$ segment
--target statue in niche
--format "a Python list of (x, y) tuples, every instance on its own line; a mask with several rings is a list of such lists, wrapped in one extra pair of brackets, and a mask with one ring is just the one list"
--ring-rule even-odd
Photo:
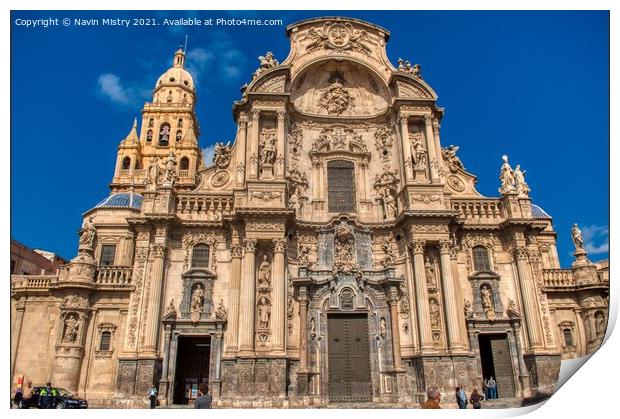
[(395, 188), (391, 186), (388, 186), (383, 189), (382, 198), (386, 218), (395, 218), (398, 213), (397, 203), (396, 192)]
[(298, 254), (298, 262), (299, 266), (308, 266), (309, 264), (309, 257), (311, 249), (310, 245), (306, 244), (301, 244), (299, 245)]
[(425, 275), (427, 286), (436, 286), (436, 284), (435, 269), (428, 256), (426, 256), (425, 259)]
[(170, 152), (166, 161), (165, 166), (164, 179), (164, 183), (163, 181), (164, 186), (170, 186), (174, 185), (176, 169), (175, 171), (176, 162), (174, 153)]
[(174, 303), (174, 299), (171, 299), (171, 300), (168, 306), (167, 307), (163, 317), (165, 318), (167, 317), (171, 317), (176, 318), (177, 316), (177, 314)]
[(584, 248), (584, 242), (582, 236), (581, 230), (578, 228), (578, 224), (574, 222), (571, 232), (572, 239), (575, 246), (576, 250), (583, 250)]
[(415, 134), (410, 137), (412, 141), (412, 155), (413, 163), (414, 167), (423, 167), (426, 162), (426, 151), (422, 143), (421, 139), (421, 135)]
[(384, 252), (384, 256), (381, 262), (384, 268), (387, 268), (394, 265), (395, 261), (395, 258), (392, 252), (391, 246), (387, 243), (382, 243), (381, 246), (382, 251)]
[(434, 329), (439, 329), (440, 327), (440, 311), (438, 302), (434, 299), (430, 299), (429, 304), (430, 311), (431, 327)]
[(259, 158), (259, 162), (261, 166), (268, 165), (273, 165), (275, 161), (276, 155), (276, 150), (275, 146), (276, 142), (275, 129), (263, 129), (262, 136), (263, 137), (260, 146)]
[(508, 162), (508, 158), (507, 154), (502, 156), (503, 163), (500, 170), (500, 177), (501, 186), (499, 190), (500, 194), (507, 194), (505, 193), (515, 192), (515, 177), (514, 172)]
[(311, 338), (314, 338), (316, 335), (316, 322), (314, 317), (313, 316), (310, 320), (310, 334)]
[(270, 289), (271, 275), (271, 265), (268, 259), (267, 255), (264, 255), (263, 260), (259, 266), (258, 279), (258, 288), (261, 289), (266, 289), (266, 290)]
[(492, 291), (488, 285), (483, 285), (480, 290), (481, 300), (483, 310), (489, 320), (495, 320), (495, 313), (492, 301)]
[(93, 223), (93, 217), (89, 217), (84, 220), (82, 229), (80, 235), (79, 244), (82, 246), (86, 246), (92, 249), (94, 241), (96, 234), (96, 230)]
[(599, 336), (604, 334), (606, 329), (605, 322), (605, 316), (601, 313), (596, 314), (595, 323), (596, 336)]
[(380, 322), (380, 335), (383, 339), (384, 338), (387, 336), (387, 332), (386, 321), (384, 317), (381, 317)]
[(472, 312), (471, 303), (470, 301), (466, 299), (464, 302), (464, 311), (465, 317), (468, 317)]
[(72, 315), (67, 316), (64, 322), (65, 324), (65, 330), (63, 338), (63, 341), (68, 342), (75, 342), (77, 338), (77, 335), (79, 327), (77, 319), (75, 315), (71, 314)]
[(226, 320), (227, 316), (227, 311), (224, 305), (223, 300), (224, 299), (221, 299), (219, 304), (214, 313), (216, 319), (221, 320)]
[(203, 307), (204, 297), (204, 290), (202, 285), (198, 284), (194, 290), (192, 294), (190, 308), (190, 314), (191, 320), (195, 323), (200, 319)]
[(517, 164), (514, 171), (514, 175), (516, 191), (520, 195), (528, 196), (530, 189), (525, 180), (524, 176), (527, 171), (521, 171), (520, 165)]
[(269, 327), (269, 321), (271, 312), (271, 308), (269, 302), (265, 297), (261, 297), (258, 304), (258, 311), (259, 327), (264, 329)]

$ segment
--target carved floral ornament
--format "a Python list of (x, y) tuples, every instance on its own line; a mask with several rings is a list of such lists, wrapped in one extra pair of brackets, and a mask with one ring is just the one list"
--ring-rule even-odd
[(84, 309), (89, 309), (89, 300), (81, 296), (75, 295), (70, 295), (66, 296), (61, 305), (61, 308), (65, 310)]
[(321, 107), (325, 108), (328, 114), (333, 115), (340, 115), (350, 108), (354, 107), (354, 101), (355, 99), (351, 94), (348, 89), (344, 88), (342, 83), (340, 81), (336, 80), (326, 88), (322, 92), (318, 102)]
[(326, 152), (342, 150), (351, 152), (364, 153), (368, 152), (367, 147), (361, 135), (348, 126), (336, 125), (323, 128), (320, 133), (317, 139), (312, 143), (312, 152)]
[(350, 50), (362, 52), (366, 54), (370, 54), (371, 50), (366, 44), (371, 42), (366, 31), (354, 29), (352, 24), (347, 22), (343, 23), (337, 22), (326, 22), (322, 28), (311, 28), (306, 34), (305, 39), (311, 41), (305, 46), (308, 52), (316, 50), (321, 48), (333, 50), (337, 52), (342, 52)]

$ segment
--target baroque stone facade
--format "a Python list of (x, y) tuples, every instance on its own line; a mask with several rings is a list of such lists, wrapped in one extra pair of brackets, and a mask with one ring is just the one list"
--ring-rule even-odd
[[(505, 155), (500, 170), (499, 197), (484, 197), (475, 190), (476, 178), (456, 155), (459, 147), (440, 143), (440, 122), (444, 113), (432, 88), (422, 78), (420, 66), (401, 59), (395, 67), (386, 56), (387, 30), (355, 19), (327, 18), (302, 21), (287, 27), (292, 49), (282, 64), (268, 51), (232, 109), (237, 129), (234, 141), (217, 145), (213, 163), (204, 164), (195, 113), (196, 92), (191, 75), (185, 69), (185, 51), (177, 50), (172, 66), (157, 80), (152, 99), (119, 147), (110, 196), (85, 213), (77, 256), (54, 276), (12, 276), (12, 375), (24, 373), (38, 385), (49, 379), (88, 398), (93, 405), (145, 407), (147, 389), (156, 383), (162, 405), (190, 403), (198, 384), (207, 382), (216, 405), (244, 407), (311, 406), (337, 402), (418, 403), (429, 385), (439, 386), (449, 403), (456, 385), (474, 386), (493, 374), (503, 397), (536, 397), (554, 392), (561, 360), (594, 352), (604, 337), (607, 320), (609, 280), (588, 260), (578, 227), (574, 227), (575, 261), (571, 269), (560, 269), (551, 217), (530, 201), (530, 191), (519, 165), (513, 169)], [(36, 334), (28, 324), (38, 324)]]

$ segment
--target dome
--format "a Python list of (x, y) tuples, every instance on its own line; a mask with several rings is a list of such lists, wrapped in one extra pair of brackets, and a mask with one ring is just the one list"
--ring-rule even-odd
[(163, 86), (168, 87), (181, 87), (185, 89), (188, 89), (193, 92), (195, 90), (193, 78), (189, 72), (184, 67), (185, 57), (185, 53), (182, 49), (178, 49), (174, 55), (173, 66), (161, 75), (157, 80), (155, 88), (156, 90)]
[(540, 206), (533, 204), (531, 204), (532, 213), (532, 217), (535, 218), (546, 218), (551, 219), (552, 217), (543, 210)]
[(141, 209), (142, 196), (134, 192), (124, 192), (120, 193), (114, 193), (104, 199), (97, 204), (94, 208), (129, 208), (139, 210)]

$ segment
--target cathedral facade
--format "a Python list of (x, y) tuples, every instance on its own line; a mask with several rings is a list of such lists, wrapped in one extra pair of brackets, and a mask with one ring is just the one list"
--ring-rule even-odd
[(420, 66), (401, 59), (395, 67), (386, 56), (389, 31), (370, 23), (342, 17), (308, 19), (286, 27), (291, 51), (281, 64), (270, 52), (259, 58), (259, 67), (232, 108), (237, 131), (233, 142), (216, 144), (213, 163), (205, 165), (198, 141), (197, 92), (182, 49), (174, 53), (173, 64), (156, 82), (152, 100), (143, 107), (141, 120), (120, 144), (110, 195), (84, 214), (77, 255), (55, 275), (13, 275), (11, 286), (11, 374), (24, 374), (36, 385), (48, 380), (88, 398), (91, 405), (144, 408), (149, 387), (157, 386), (161, 405), (190, 404), (200, 384), (207, 383), (217, 406), (252, 407), (320, 406), (335, 403), (417, 404), (429, 386), (438, 386), (449, 400), (456, 385), (479, 386), (483, 378), (496, 377), (500, 398), (544, 396), (554, 392), (562, 359), (583, 356), (599, 348), (607, 323), (609, 281), (587, 257), (579, 227), (572, 228), (576, 259), (570, 269), (560, 269), (551, 217), (531, 201), (523, 170), (504, 157), (500, 167), (499, 197), (484, 197), (475, 189), (476, 179), (457, 156), (458, 147), (442, 145), (439, 126), (444, 112), (433, 89), (424, 81)]

